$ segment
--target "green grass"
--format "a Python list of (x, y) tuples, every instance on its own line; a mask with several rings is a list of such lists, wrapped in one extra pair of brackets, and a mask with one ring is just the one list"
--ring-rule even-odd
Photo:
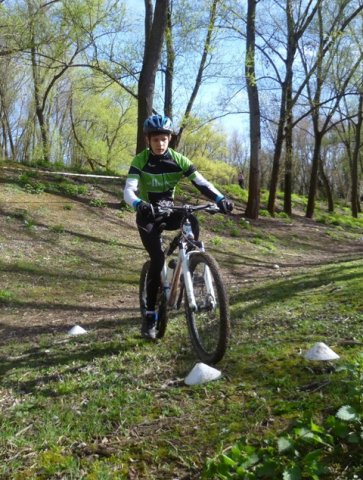
[[(362, 350), (363, 266), (359, 250), (361, 233), (358, 226), (347, 221), (344, 225), (305, 223), (297, 234), (298, 219), (287, 225), (282, 218), (248, 222), (241, 216), (202, 216), (201, 227), (207, 248), (217, 259), (223, 270), (230, 299), (232, 330), (230, 348), (218, 367), (222, 372), (221, 380), (194, 387), (186, 387), (183, 380), (197, 360), (191, 349), (184, 317), (180, 314), (172, 316), (165, 338), (155, 344), (145, 342), (139, 337), (138, 278), (145, 255), (130, 220), (134, 214), (127, 209), (114, 212), (107, 208), (94, 208), (72, 199), (59, 203), (63, 192), (38, 192), (36, 200), (43, 205), (24, 204), (24, 199), (34, 199), (34, 194), (13, 188), (6, 190), (6, 195), (23, 195), (19, 203), (4, 202), (4, 214), (0, 219), (2, 251), (0, 270), (3, 281), (0, 292), (1, 319), (0, 354), (0, 478), (8, 480), (63, 479), (201, 479), (204, 471), (207, 479), (234, 478), (231, 473), (224, 477), (219, 462), (231, 463), (250, 446), (260, 453), (265, 448), (277, 460), (276, 440), (284, 436), (295, 442), (294, 427), (309, 418), (320, 427), (347, 402), (348, 373), (339, 370), (339, 366), (354, 361)], [(317, 341), (323, 341), (341, 356), (341, 360), (327, 365), (305, 361), (304, 353)], [(337, 456), (333, 475), (318, 478), (351, 480), (359, 465), (344, 475)], [(73, 324), (84, 325), (87, 335), (72, 337), (66, 333)]]
[(221, 381), (194, 388), (183, 386), (181, 380), (193, 363), (184, 326), (175, 320), (171, 323), (166, 339), (156, 345), (144, 343), (137, 335), (137, 325), (116, 327), (105, 336), (94, 332), (84, 336), (71, 338), (61, 334), (43, 335), (26, 342), (14, 341), (2, 348), (0, 372), (2, 376), (3, 407), (0, 415), (2, 430), (0, 445), (1, 473), (5, 478), (98, 478), (91, 475), (102, 475), (106, 478), (126, 478), (132, 468), (149, 478), (161, 478), (162, 472), (180, 471), (197, 472), (213, 452), (242, 438), (254, 439), (276, 434), (286, 428), (290, 422), (310, 414), (317, 417), (344, 404), (345, 388), (337, 371), (311, 366), (300, 355), (316, 341), (326, 341), (346, 362), (361, 350), (362, 292), (363, 266), (358, 261), (337, 265), (329, 265), (272, 283), (264, 282), (231, 297), (233, 329), (231, 350), (221, 366), (225, 377)]

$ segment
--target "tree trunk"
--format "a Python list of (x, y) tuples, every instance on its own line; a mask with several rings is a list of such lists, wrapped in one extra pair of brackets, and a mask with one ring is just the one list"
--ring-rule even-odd
[(358, 160), (360, 153), (361, 141), (362, 119), (363, 97), (363, 93), (361, 93), (359, 97), (358, 112), (358, 117), (357, 122), (355, 126), (355, 143), (352, 160), (351, 177), (352, 186), (351, 191), (351, 205), (352, 217), (357, 218), (360, 210), (359, 199), (359, 193), (358, 170)]
[(256, 5), (258, 0), (248, 0), (247, 23), (246, 55), (245, 62), (245, 72), (247, 84), (247, 90), (249, 103), (250, 143), (250, 163), (249, 188), (247, 205), (245, 214), (249, 218), (258, 219), (260, 202), (260, 185), (261, 177), (259, 153), (261, 141), (260, 124), (260, 111), (258, 90), (255, 72), (255, 27)]
[(321, 157), (319, 159), (319, 169), (318, 167), (319, 172), (319, 176), (323, 184), (327, 198), (328, 206), (328, 212), (333, 213), (334, 211), (334, 203), (333, 196), (329, 181), (326, 175), (323, 167), (323, 163)]
[(318, 173), (320, 157), (320, 150), (321, 146), (322, 136), (321, 132), (315, 130), (315, 142), (314, 149), (310, 179), (309, 187), (308, 200), (306, 214), (306, 218), (312, 218), (313, 216), (315, 205), (315, 200), (317, 188)]
[(165, 86), (164, 107), (164, 111), (165, 115), (172, 119), (173, 115), (173, 80), (174, 74), (175, 54), (173, 42), (172, 21), (172, 7), (170, 4), (168, 11), (167, 21), (166, 36), (166, 46), (167, 62), (165, 70)]
[(41, 99), (40, 86), (39, 74), (38, 69), (36, 47), (36, 41), (34, 31), (34, 21), (33, 16), (32, 5), (28, 2), (28, 7), (31, 18), (31, 45), (30, 49), (32, 74), (33, 79), (34, 93), (35, 113), (37, 118), (40, 130), (43, 160), (48, 163), (49, 159), (49, 150), (48, 135), (47, 126), (44, 115), (44, 105)]
[(286, 127), (285, 144), (286, 148), (285, 159), (285, 170), (284, 193), (284, 212), (290, 216), (291, 216), (292, 212), (291, 197), (292, 193), (292, 182), (293, 138), (293, 125), (292, 127), (293, 120), (292, 116), (293, 104), (292, 98), (293, 78), (293, 67), (294, 59), (297, 47), (297, 36), (295, 36), (295, 28), (293, 14), (293, 9), (291, 0), (287, 0), (287, 7), (286, 11), (287, 15), (288, 44), (287, 48), (286, 71)]
[(292, 132), (292, 126), (291, 111), (290, 113), (290, 117), (287, 118), (286, 126), (285, 149), (285, 165), (284, 188), (284, 212), (291, 217), (292, 213), (292, 204), (291, 200), (292, 190), (292, 161), (293, 157)]
[(169, 0), (156, 0), (154, 16), (152, 12), (152, 0), (145, 0), (145, 44), (143, 62), (138, 84), (138, 123), (137, 146), (137, 153), (145, 148), (145, 144), (143, 130), (143, 124), (145, 119), (152, 114), (156, 75), (159, 66), (165, 30), (166, 29)]
[[(280, 162), (284, 137), (284, 129), (287, 119), (292, 122), (292, 110), (297, 101), (298, 95), (292, 98), (292, 90), (293, 68), (294, 59), (298, 45), (299, 40), (306, 30), (314, 18), (318, 6), (322, 0), (317, 0), (315, 5), (311, 7), (311, 2), (308, 2), (305, 10), (301, 10), (298, 18), (294, 22), (293, 11), (293, 4), (292, 0), (286, 0), (287, 41), (287, 48), (285, 64), (286, 71), (284, 80), (281, 84), (281, 98), (280, 113), (275, 146), (272, 173), (269, 193), (268, 210), (272, 216), (274, 213), (277, 188), (279, 176)], [(292, 161), (292, 153), (287, 150), (286, 155), (287, 165), (285, 162), (285, 181), (284, 188), (285, 192), (284, 201), (284, 209), (291, 210), (291, 190), (292, 184), (290, 159)], [(288, 126), (288, 133), (292, 135), (292, 131), (293, 125)], [(288, 139), (287, 143), (292, 145), (292, 139)]]
[(282, 86), (282, 96), (280, 108), (280, 113), (275, 144), (271, 177), (269, 193), (268, 204), (268, 209), (269, 213), (273, 216), (275, 212), (275, 203), (277, 191), (278, 182), (279, 178), (280, 162), (284, 138), (284, 131), (286, 108), (286, 87), (284, 83)]
[(10, 151), (12, 160), (15, 160), (15, 148), (13, 139), (12, 132), (9, 120), (9, 109), (6, 101), (5, 88), (4, 90), (0, 84), (0, 105), (2, 113), (2, 119), (1, 117), (3, 129), (4, 145), (4, 153), (6, 158), (9, 158), (9, 154), (7, 146), (7, 142), (9, 142)]

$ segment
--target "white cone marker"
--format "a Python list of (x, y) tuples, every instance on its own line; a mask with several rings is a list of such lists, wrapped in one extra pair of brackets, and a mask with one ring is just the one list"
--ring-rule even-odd
[(221, 377), (221, 371), (220, 371), (201, 362), (199, 362), (192, 369), (184, 380), (185, 384), (190, 385), (195, 385), (205, 383), (210, 381), (215, 380)]
[(68, 332), (69, 335), (79, 335), (87, 333), (85, 329), (82, 327), (78, 325), (73, 326)]
[(310, 360), (326, 361), (338, 359), (341, 357), (337, 354), (324, 343), (322, 342), (318, 342), (309, 350), (308, 350), (304, 356), (305, 359)]

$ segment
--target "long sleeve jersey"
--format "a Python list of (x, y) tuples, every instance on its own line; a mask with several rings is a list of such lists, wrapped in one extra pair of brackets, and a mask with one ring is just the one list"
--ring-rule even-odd
[(161, 201), (173, 201), (176, 186), (180, 180), (184, 177), (188, 178), (202, 194), (212, 201), (217, 202), (225, 196), (220, 192), (196, 170), (196, 168), (188, 158), (170, 148), (162, 155), (155, 155), (147, 148), (134, 157), (129, 170), (124, 191), (124, 199), (129, 205), (134, 207), (142, 200), (156, 205)]

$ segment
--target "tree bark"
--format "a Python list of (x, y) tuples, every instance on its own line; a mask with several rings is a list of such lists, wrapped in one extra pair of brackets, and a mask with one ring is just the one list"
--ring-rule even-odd
[(153, 5), (151, 0), (145, 0), (145, 44), (143, 62), (138, 84), (138, 122), (137, 145), (136, 152), (139, 152), (145, 148), (145, 144), (143, 130), (143, 124), (145, 119), (152, 114), (156, 75), (160, 63), (161, 53), (167, 21), (167, 17), (169, 4), (169, 0), (156, 0), (155, 5), (155, 10), (153, 16)]
[(332, 191), (329, 181), (326, 174), (325, 173), (321, 156), (320, 155), (319, 162), (318, 175), (322, 182), (324, 187), (327, 198), (328, 206), (328, 212), (333, 213), (334, 211), (334, 203)]
[(10, 151), (12, 160), (15, 160), (15, 148), (13, 139), (12, 132), (9, 120), (9, 111), (6, 100), (6, 96), (5, 89), (4, 90), (0, 84), (0, 113), (2, 112), (1, 118), (2, 122), (3, 129), (4, 147), (4, 154), (5, 158), (9, 158), (9, 154), (7, 146), (7, 142), (9, 142)]
[(280, 161), (283, 146), (284, 138), (284, 130), (286, 110), (286, 84), (282, 84), (282, 95), (280, 107), (280, 112), (275, 144), (271, 177), (269, 192), (268, 205), (268, 210), (271, 216), (273, 216), (275, 212), (275, 203), (277, 191), (277, 187), (279, 179)]
[(315, 139), (314, 150), (312, 162), (312, 166), (311, 170), (309, 187), (307, 208), (306, 211), (306, 218), (312, 218), (314, 213), (315, 205), (315, 200), (317, 188), (318, 173), (320, 157), (320, 152), (322, 136), (322, 133), (316, 129), (314, 133)]
[(166, 47), (167, 61), (165, 69), (165, 86), (164, 107), (164, 111), (165, 115), (172, 119), (173, 115), (173, 82), (174, 74), (175, 54), (173, 42), (172, 19), (172, 5), (169, 5), (167, 20), (166, 37)]
[(361, 145), (362, 118), (363, 100), (363, 93), (360, 93), (359, 99), (358, 112), (358, 117), (357, 122), (355, 126), (355, 142), (352, 160), (351, 177), (352, 186), (351, 189), (351, 205), (352, 217), (357, 218), (360, 210), (359, 199), (359, 192), (358, 169), (358, 160), (360, 155)]
[(35, 43), (34, 37), (31, 48), (31, 58), (33, 79), (34, 89), (34, 93), (35, 111), (39, 126), (41, 136), (42, 154), (44, 162), (49, 162), (49, 146), (47, 125), (45, 119), (44, 114), (44, 110), (41, 99), (39, 81), (37, 69), (36, 54), (35, 47)]
[(250, 164), (249, 187), (247, 206), (245, 214), (249, 218), (254, 219), (258, 218), (260, 202), (260, 186), (261, 174), (259, 152), (261, 143), (260, 122), (260, 114), (259, 97), (255, 71), (255, 28), (256, 6), (258, 0), (248, 0), (247, 21), (246, 55), (245, 62), (245, 71), (250, 114), (249, 113), (250, 135)]

